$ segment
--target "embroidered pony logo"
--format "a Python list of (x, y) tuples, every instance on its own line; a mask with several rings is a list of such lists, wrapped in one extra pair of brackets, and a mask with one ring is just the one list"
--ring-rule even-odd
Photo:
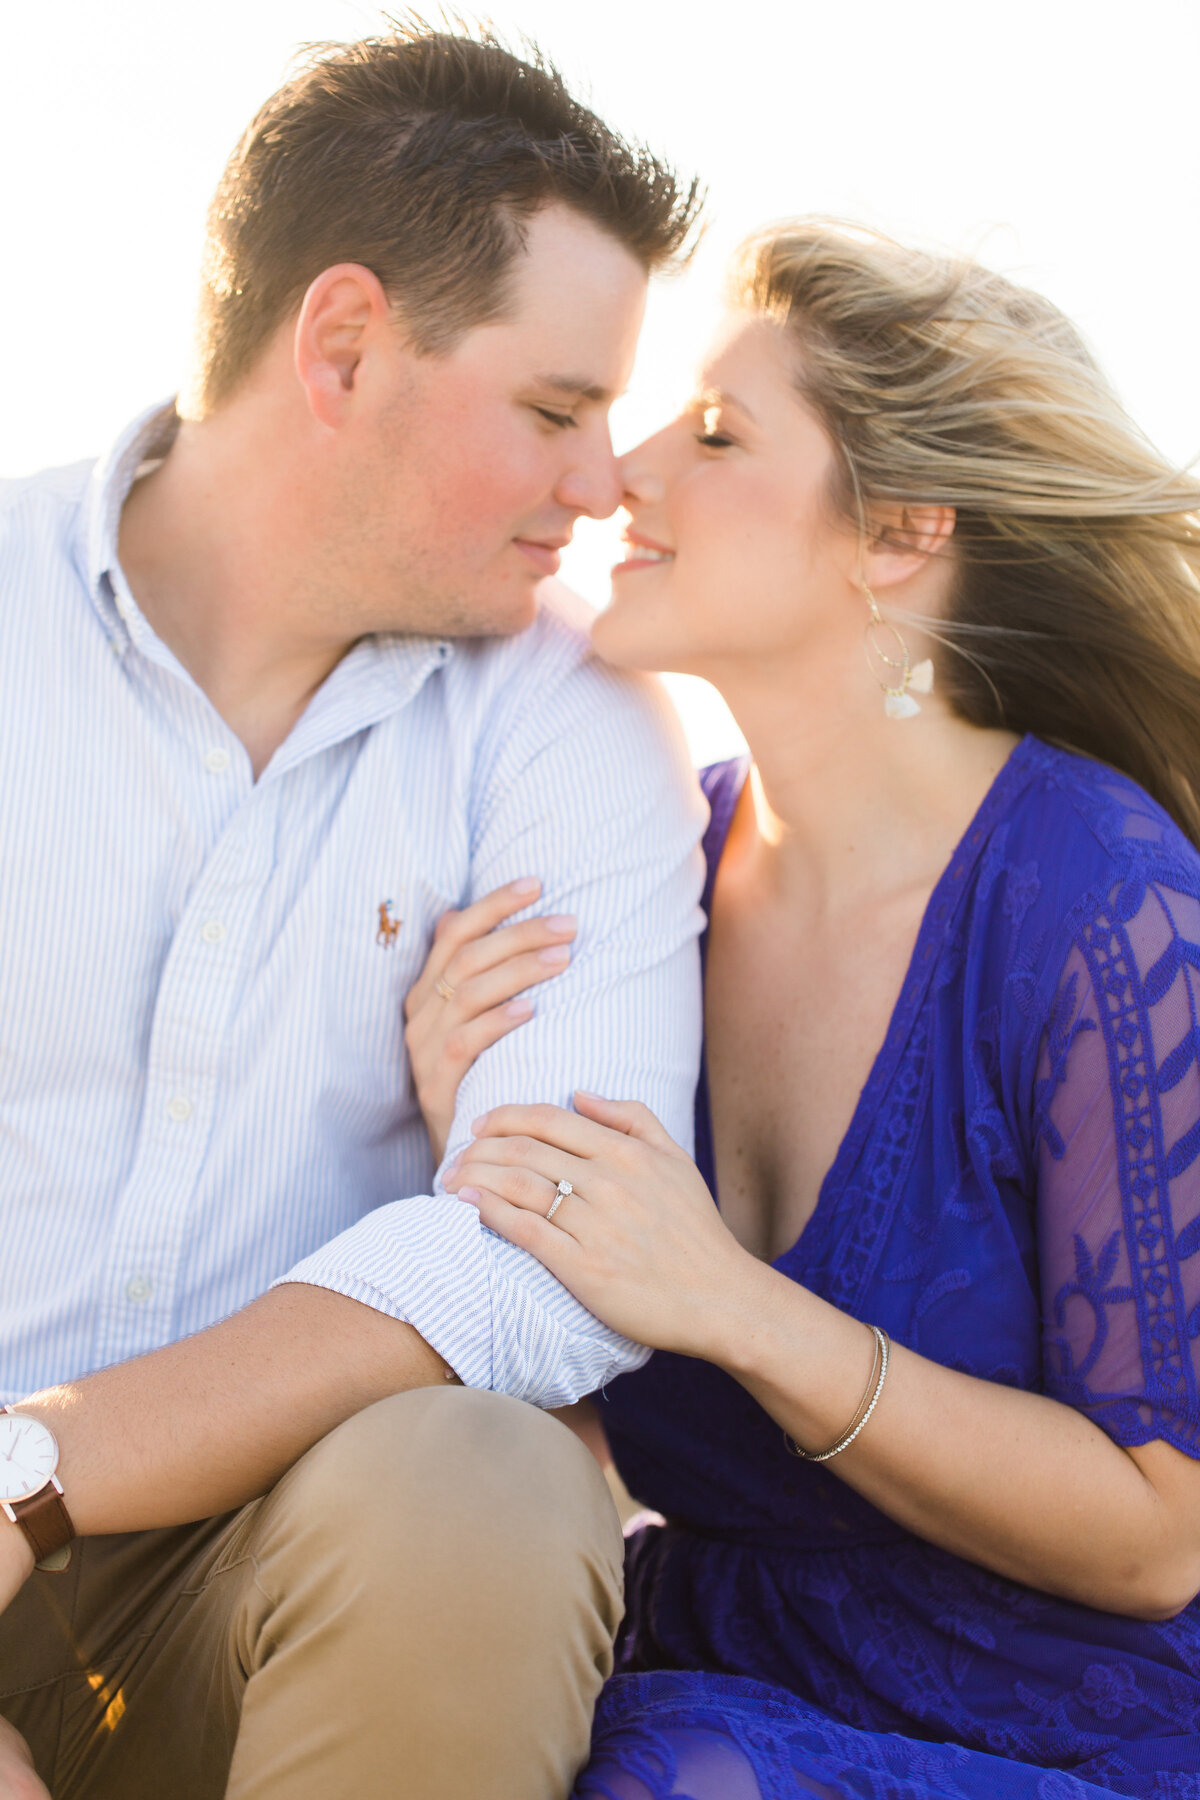
[(376, 937), (377, 944), (385, 948), (393, 947), (402, 926), (402, 920), (392, 918), (390, 912), (393, 902), (390, 898), (380, 903), (378, 910), (378, 918), (379, 922)]

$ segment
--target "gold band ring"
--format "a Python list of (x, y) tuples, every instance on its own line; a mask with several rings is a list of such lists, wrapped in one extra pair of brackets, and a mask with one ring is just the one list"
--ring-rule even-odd
[(435, 979), (434, 986), (435, 991), (445, 1002), (453, 999), (456, 991), (440, 975)]
[(563, 1200), (574, 1192), (572, 1184), (565, 1180), (560, 1180), (557, 1185), (554, 1198), (546, 1215), (547, 1222), (552, 1221)]

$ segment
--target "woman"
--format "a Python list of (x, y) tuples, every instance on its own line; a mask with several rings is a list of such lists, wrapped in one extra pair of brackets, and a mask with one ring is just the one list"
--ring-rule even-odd
[[(746, 734), (752, 758), (708, 771), (706, 1041), (694, 1166), (644, 1109), (581, 1093), (575, 1110), (502, 1108), (481, 1121), (449, 1184), (492, 1228), (532, 1251), (607, 1323), (660, 1352), (596, 1401), (628, 1487), (664, 1517), (629, 1542), (627, 1622), (577, 1800), (780, 1800), (784, 1796), (1200, 1796), (1200, 854), (1200, 553), (1194, 488), (1167, 469), (1130, 426), (1072, 329), (1050, 305), (995, 276), (822, 224), (800, 224), (749, 246), (730, 318), (690, 409), (627, 459), (628, 550), (594, 641), (619, 666), (694, 671), (718, 685)], [(452, 1090), (437, 1027), (510, 1028), (471, 996), (483, 915), (471, 913), (440, 937), (409, 1026), (419, 1081), (434, 1114)]]

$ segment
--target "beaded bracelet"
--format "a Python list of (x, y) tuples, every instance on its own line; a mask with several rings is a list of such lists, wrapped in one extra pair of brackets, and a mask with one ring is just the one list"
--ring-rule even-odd
[(789, 1451), (800, 1459), (815, 1462), (824, 1462), (838, 1455), (850, 1445), (868, 1422), (879, 1400), (887, 1373), (890, 1343), (887, 1333), (877, 1326), (871, 1325), (875, 1346), (872, 1369), (863, 1398), (844, 1436), (830, 1448), (820, 1453), (811, 1453), (804, 1450), (785, 1432), (785, 1442)]

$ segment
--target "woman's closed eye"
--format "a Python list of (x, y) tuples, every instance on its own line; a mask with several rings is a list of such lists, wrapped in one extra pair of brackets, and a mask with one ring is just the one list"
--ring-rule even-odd
[(725, 432), (720, 429), (722, 408), (718, 405), (709, 405), (704, 407), (702, 417), (703, 430), (695, 434), (697, 442), (707, 448), (721, 449), (733, 446), (734, 439)]
[(533, 409), (539, 416), (553, 426), (562, 429), (578, 427), (579, 422), (573, 415), (556, 412), (550, 409), (535, 405)]

